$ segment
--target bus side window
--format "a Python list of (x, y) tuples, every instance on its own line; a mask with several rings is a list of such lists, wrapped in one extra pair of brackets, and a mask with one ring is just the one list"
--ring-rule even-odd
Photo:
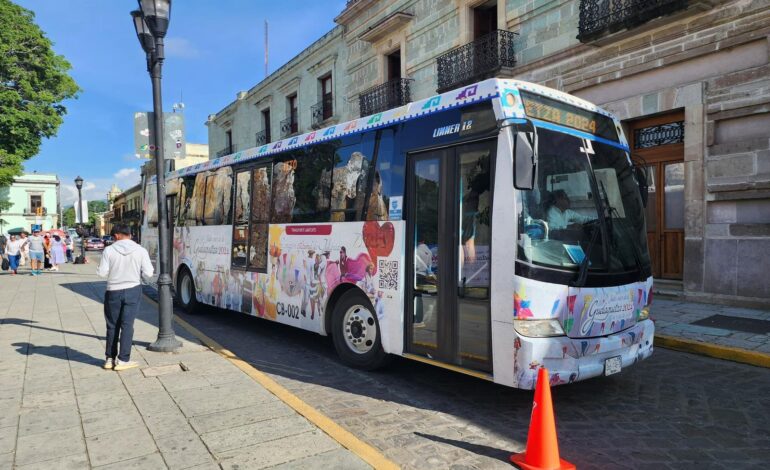
[(403, 196), (404, 182), (404, 157), (402, 153), (396, 153), (396, 148), (393, 129), (384, 129), (381, 133), (376, 156), (376, 169), (372, 179), (372, 185), (369, 194), (366, 216), (366, 220), (389, 220), (390, 198)]
[(192, 226), (199, 225), (203, 225), (205, 199), (206, 183), (208, 172), (196, 173), (192, 198), (191, 210), (189, 215), (188, 224)]
[(251, 203), (250, 192), (251, 170), (245, 170), (236, 172), (235, 183), (234, 218), (233, 222), (232, 265), (239, 267), (246, 267), (248, 254), (249, 226), (248, 220), (250, 201)]
[(252, 169), (251, 204), (251, 223), (250, 230), (249, 267), (261, 270), (266, 270), (267, 266), (267, 254), (268, 244), (271, 190), (270, 183), (270, 175), (269, 166), (260, 166)]
[(318, 222), (328, 220), (329, 208), (325, 186), (333, 157), (334, 143), (325, 143), (310, 148), (292, 151), (285, 154), (282, 159), (273, 165), (273, 178), (272, 223), (289, 223)]
[(192, 214), (191, 208), (193, 201), (193, 197), (195, 178), (196, 177), (188, 176), (182, 180), (179, 192), (178, 205), (179, 209), (178, 213), (177, 226), (189, 226), (194, 225), (194, 220), (191, 224)]
[(214, 172), (209, 172), (206, 178), (205, 203), (204, 201), (203, 221), (205, 225), (221, 225), (228, 224), (230, 205), (232, 177), (232, 169), (229, 167), (223, 167)]

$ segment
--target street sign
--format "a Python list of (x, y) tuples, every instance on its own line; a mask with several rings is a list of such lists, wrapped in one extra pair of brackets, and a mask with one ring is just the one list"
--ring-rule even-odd
[[(182, 113), (163, 113), (164, 117), (164, 159), (181, 159), (185, 157), (186, 151), (184, 116)], [(137, 112), (134, 116), (134, 126), (135, 156), (140, 159), (151, 159), (154, 155), (156, 146), (153, 126), (154, 120), (154, 112)]]

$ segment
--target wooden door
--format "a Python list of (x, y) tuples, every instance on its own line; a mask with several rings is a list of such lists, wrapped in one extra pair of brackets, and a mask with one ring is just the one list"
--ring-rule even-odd
[(632, 154), (636, 164), (643, 162), (648, 171), (649, 196), (646, 211), (647, 237), (654, 277), (669, 279), (682, 279), (684, 254), (684, 139), (683, 112), (676, 113), (635, 121), (630, 124), (630, 143)]

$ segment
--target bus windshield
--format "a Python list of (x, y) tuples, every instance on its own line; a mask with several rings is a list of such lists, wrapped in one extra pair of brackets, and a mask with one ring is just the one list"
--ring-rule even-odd
[(577, 271), (586, 255), (588, 259), (588, 272), (616, 273), (634, 271), (643, 273), (649, 271), (650, 260), (647, 252), (644, 212), (638, 187), (625, 151), (612, 145), (580, 138), (569, 134), (538, 128), (538, 161), (536, 182), (533, 190), (520, 192), (518, 250), (519, 259), (533, 265), (562, 270)]

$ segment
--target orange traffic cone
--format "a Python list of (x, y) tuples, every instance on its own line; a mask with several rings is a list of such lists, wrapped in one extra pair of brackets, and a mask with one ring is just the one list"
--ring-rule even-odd
[(576, 469), (574, 465), (560, 458), (559, 454), (554, 415), (547, 369), (543, 367), (539, 369), (532, 412), (530, 425), (525, 452), (511, 455), (510, 460), (521, 469), (530, 470), (563, 470)]

